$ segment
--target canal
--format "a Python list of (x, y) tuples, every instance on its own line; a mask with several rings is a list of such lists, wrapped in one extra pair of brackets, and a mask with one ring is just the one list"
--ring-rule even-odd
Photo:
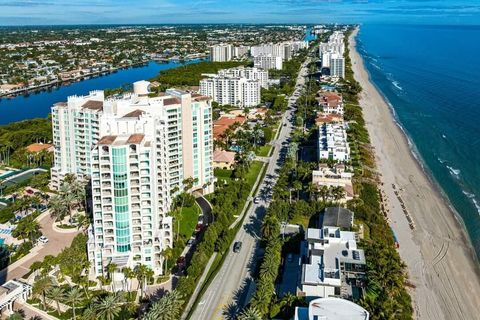
[[(50, 89), (51, 90), (30, 93), (28, 96), (19, 96), (12, 98), (0, 98), (0, 125), (32, 118), (42, 118), (47, 117), (53, 104), (57, 102), (66, 101), (68, 96), (75, 95), (85, 95), (94, 90), (100, 90), (108, 88), (116, 88), (126, 84), (130, 84), (139, 80), (149, 79), (157, 75), (161, 71), (181, 66), (181, 63), (177, 62), (160, 63), (153, 61), (149, 61), (146, 65), (118, 70), (117, 72), (73, 83)], [(202, 60), (192, 60), (185, 63), (196, 63)]]

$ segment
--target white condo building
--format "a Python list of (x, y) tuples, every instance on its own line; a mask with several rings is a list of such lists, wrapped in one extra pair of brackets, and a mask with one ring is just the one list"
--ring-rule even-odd
[(344, 123), (325, 123), (318, 127), (319, 132), (318, 141), (318, 159), (332, 159), (338, 161), (348, 161), (350, 158), (350, 150), (347, 139), (347, 135)]
[(249, 47), (243, 46), (235, 47), (230, 44), (217, 44), (219, 45), (214, 45), (209, 48), (210, 52), (209, 57), (210, 55), (210, 61), (215, 62), (224, 62), (232, 60), (234, 58), (239, 58), (247, 56), (249, 51)]
[(269, 78), (268, 70), (264, 70), (259, 68), (253, 67), (254, 68), (241, 66), (239, 67), (233, 68), (220, 70), (218, 73), (219, 76), (234, 77), (245, 78), (248, 80), (257, 80), (260, 84), (260, 86), (264, 88), (268, 88), (268, 84)]
[(308, 41), (290, 41), (288, 42), (277, 43), (275, 44), (271, 43), (254, 46), (250, 47), (250, 53), (252, 57), (262, 56), (266, 56), (270, 55), (272, 56), (279, 57), (283, 60), (290, 60), (295, 52), (299, 51), (301, 49), (308, 48)]
[(233, 46), (229, 44), (218, 44), (220, 45), (215, 45), (210, 47), (210, 61), (215, 62), (224, 62), (232, 60), (233, 56)]
[(330, 75), (333, 76), (343, 78), (345, 77), (345, 60), (343, 56), (337, 53), (333, 54), (331, 54), (330, 59)]
[(227, 104), (242, 107), (252, 107), (261, 103), (261, 86), (268, 86), (268, 72), (254, 68), (235, 68), (231, 69), (220, 70), (218, 74), (207, 74), (208, 78), (200, 80), (200, 87), (199, 91), (201, 95), (210, 97), (218, 103), (223, 105)]
[(255, 68), (260, 68), (266, 70), (275, 69), (280, 71), (283, 67), (283, 63), (282, 58), (278, 56), (268, 55), (258, 55), (260, 56), (255, 56), (253, 59)]
[[(134, 267), (139, 264), (147, 265), (157, 274), (161, 274), (163, 265), (162, 250), (172, 245), (172, 218), (167, 215), (170, 209), (173, 188), (182, 188), (182, 180), (189, 177), (199, 180), (193, 188), (208, 194), (213, 188), (213, 155), (211, 106), (209, 98), (171, 89), (164, 96), (149, 98), (149, 83), (145, 81), (134, 82), (134, 92), (119, 99), (104, 99), (103, 92), (97, 91), (83, 97), (70, 97), (66, 104), (57, 104), (52, 109), (52, 116), (55, 151), (55, 165), (52, 169), (52, 178), (61, 179), (67, 172), (91, 178), (93, 224), (89, 229), (88, 252), (95, 276), (102, 275), (107, 265), (113, 261), (120, 268), (127, 266)], [(60, 179), (52, 183), (58, 186)]]
[(319, 56), (321, 59), (321, 63), (322, 69), (326, 68), (330, 69), (328, 75), (338, 77), (344, 78), (345, 72), (345, 61), (343, 56), (345, 51), (344, 37), (343, 33), (339, 31), (335, 31), (329, 38), (328, 42), (319, 44)]

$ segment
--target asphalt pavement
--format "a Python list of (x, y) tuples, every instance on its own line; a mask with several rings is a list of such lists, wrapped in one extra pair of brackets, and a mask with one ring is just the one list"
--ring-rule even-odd
[(234, 242), (241, 241), (242, 245), (240, 252), (236, 253), (231, 249), (221, 268), (201, 298), (190, 319), (194, 320), (223, 319), (229, 319), (236, 315), (248, 302), (255, 289), (254, 280), (252, 274), (261, 255), (259, 246), (261, 221), (271, 200), (272, 193), (271, 191), (278, 177), (277, 171), (283, 164), (288, 144), (288, 139), (293, 129), (293, 110), (292, 106), (296, 99), (295, 94), (301, 92), (305, 79), (307, 61), (302, 67), (297, 79), (295, 92), (289, 100), (289, 105), (282, 119), (281, 131), (277, 139), (273, 144), (275, 148), (268, 162), (265, 177), (261, 182), (256, 195), (261, 199), (257, 204), (253, 203), (247, 212), (242, 226), (236, 236)]

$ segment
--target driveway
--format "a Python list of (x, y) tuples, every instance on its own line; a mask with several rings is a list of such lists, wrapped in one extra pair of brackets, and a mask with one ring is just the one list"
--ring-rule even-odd
[(53, 225), (54, 220), (50, 217), (49, 210), (47, 210), (38, 217), (41, 228), (41, 232), (50, 240), (47, 244), (40, 244), (32, 249), (32, 252), (6, 268), (0, 271), (0, 283), (2, 284), (9, 280), (17, 278), (18, 279), (22, 277), (29, 272), (31, 265), (36, 261), (41, 261), (46, 255), (57, 255), (65, 248), (70, 246), (74, 237), (82, 231), (75, 230), (69, 233), (61, 233), (54, 230)]

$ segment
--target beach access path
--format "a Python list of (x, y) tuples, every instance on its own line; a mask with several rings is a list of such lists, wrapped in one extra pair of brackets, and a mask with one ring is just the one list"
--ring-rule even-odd
[[(350, 55), (355, 78), (363, 88), (359, 99), (375, 153), (378, 168), (383, 184), (382, 188), (388, 199), (387, 207), (391, 227), (395, 230), (400, 246), (399, 251), (402, 259), (406, 263), (410, 281), (415, 287), (410, 290), (413, 300), (416, 318), (437, 320), (446, 319), (478, 319), (480, 315), (480, 275), (478, 262), (463, 227), (457, 219), (448, 202), (442, 195), (437, 187), (426, 174), (412, 153), (405, 135), (396, 123), (388, 104), (370, 81), (361, 57), (355, 49), (358, 28), (349, 38)], [(415, 223), (415, 229), (411, 230), (394, 190), (400, 190), (399, 193)]]

